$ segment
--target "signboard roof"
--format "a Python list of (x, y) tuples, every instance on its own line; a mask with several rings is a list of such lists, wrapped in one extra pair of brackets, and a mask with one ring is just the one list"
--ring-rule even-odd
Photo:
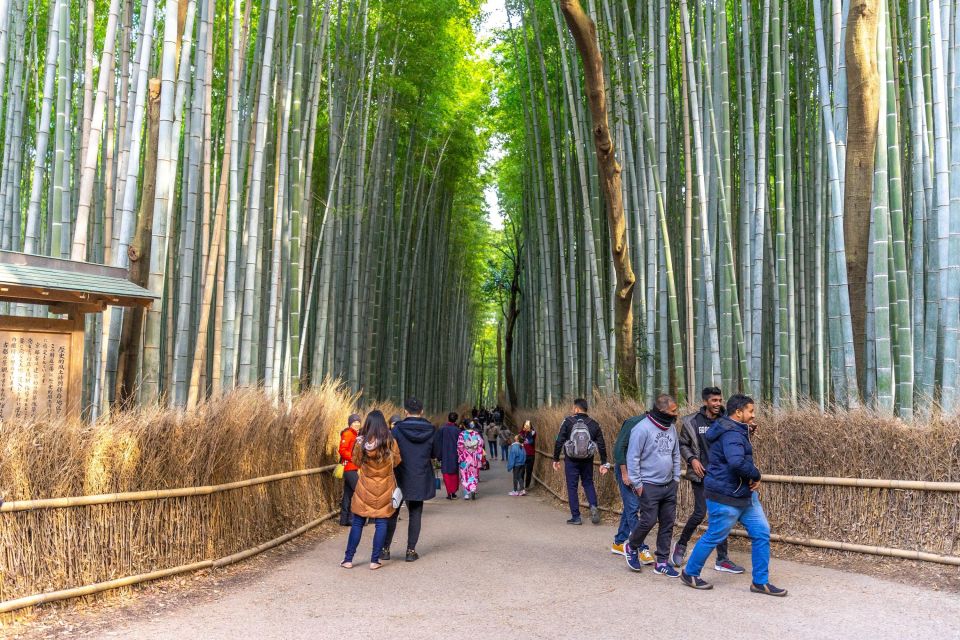
[(148, 306), (160, 296), (129, 281), (125, 269), (83, 262), (66, 260), (6, 251), (0, 251), (0, 300), (6, 300), (44, 304), (59, 303), (90, 305)]

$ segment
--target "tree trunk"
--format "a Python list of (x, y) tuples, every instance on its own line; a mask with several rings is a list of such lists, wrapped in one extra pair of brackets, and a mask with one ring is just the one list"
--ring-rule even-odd
[(518, 401), (515, 382), (513, 363), (514, 341), (514, 332), (519, 314), (518, 302), (521, 292), (519, 284), (521, 274), (523, 245), (518, 245), (513, 264), (513, 270), (508, 310), (506, 317), (506, 323), (504, 335), (504, 364), (507, 399), (510, 411), (514, 409)]
[(592, 118), (594, 139), (598, 162), (602, 173), (602, 186), (605, 199), (610, 233), (611, 249), (616, 276), (615, 321), (617, 370), (622, 394), (629, 397), (636, 396), (637, 388), (633, 334), (632, 299), (635, 280), (631, 265), (623, 207), (620, 166), (616, 159), (608, 122), (602, 57), (597, 41), (595, 24), (584, 12), (578, 0), (561, 0), (561, 7), (565, 19), (577, 45), (583, 64), (585, 80)]
[[(142, 287), (146, 287), (148, 281), (152, 238), (153, 214), (157, 169), (157, 153), (160, 112), (160, 80), (154, 77), (150, 82), (147, 122), (148, 144), (145, 154), (145, 162), (141, 211), (134, 239), (128, 250), (130, 280)], [(129, 406), (136, 398), (137, 378), (140, 340), (146, 311), (142, 308), (133, 308), (124, 314), (119, 350), (117, 374), (117, 404), (121, 407)]]
[(877, 52), (878, 0), (855, 0), (850, 8), (845, 43), (848, 85), (848, 122), (844, 201), (844, 238), (856, 364), (861, 386), (865, 365), (864, 356), (866, 309), (866, 283), (875, 155), (879, 107), (879, 82)]

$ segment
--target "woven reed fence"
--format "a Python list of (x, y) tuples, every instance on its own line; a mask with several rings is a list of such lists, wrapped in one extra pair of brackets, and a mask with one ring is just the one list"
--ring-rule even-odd
[[(939, 420), (926, 427), (909, 427), (896, 420), (861, 412), (822, 414), (813, 408), (784, 412), (762, 410), (757, 422), (761, 425), (753, 440), (756, 462), (765, 476), (761, 497), (776, 540), (802, 545), (888, 555), (960, 565), (960, 422)], [(538, 432), (537, 478), (555, 495), (566, 496), (563, 472), (553, 472), (549, 459), (560, 423), (568, 410), (564, 406), (517, 413), (520, 420), (531, 420)], [(601, 423), (610, 452), (620, 426), (626, 418), (643, 412), (643, 407), (634, 402), (602, 398), (589, 411)], [(601, 509), (619, 512), (621, 502), (615, 481), (609, 474), (596, 482)], [(680, 483), (678, 522), (683, 522), (692, 510), (692, 496), (686, 481)]]
[[(337, 512), (340, 488), (329, 472), (336, 461), (337, 437), (357, 399), (330, 384), (304, 395), (292, 406), (276, 406), (259, 392), (244, 392), (210, 403), (191, 413), (157, 410), (122, 414), (93, 426), (80, 423), (6, 425), (0, 451), (0, 485), (6, 502), (0, 509), (0, 613), (50, 599), (41, 594), (82, 595), (186, 571), (223, 566), (272, 547), (306, 531)], [(378, 407), (391, 414), (394, 407)]]

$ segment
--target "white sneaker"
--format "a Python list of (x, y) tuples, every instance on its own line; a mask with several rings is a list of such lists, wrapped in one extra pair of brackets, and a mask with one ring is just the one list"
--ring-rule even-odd
[(519, 493), (515, 491), (512, 491), (507, 494), (510, 496), (518, 496), (519, 494)]
[(521, 490), (518, 495), (521, 496), (525, 496), (527, 495), (527, 491), (525, 490)]

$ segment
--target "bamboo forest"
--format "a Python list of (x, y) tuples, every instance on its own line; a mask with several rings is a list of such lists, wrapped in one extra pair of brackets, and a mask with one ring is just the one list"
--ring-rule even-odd
[[(0, 249), (118, 267), (159, 298), (148, 310), (114, 307), (85, 316), (82, 406), (93, 419), (130, 404), (188, 407), (236, 388), (260, 386), (276, 398), (292, 399), (309, 386), (335, 379), (372, 401), (418, 395), (432, 409), (470, 403), (530, 408), (592, 393), (651, 399), (662, 391), (693, 401), (705, 385), (743, 391), (778, 406), (867, 407), (910, 420), (960, 408), (960, 2), (951, 0), (214, 0), (0, 0)], [(48, 307), (5, 301), (0, 314), (47, 318)]]

